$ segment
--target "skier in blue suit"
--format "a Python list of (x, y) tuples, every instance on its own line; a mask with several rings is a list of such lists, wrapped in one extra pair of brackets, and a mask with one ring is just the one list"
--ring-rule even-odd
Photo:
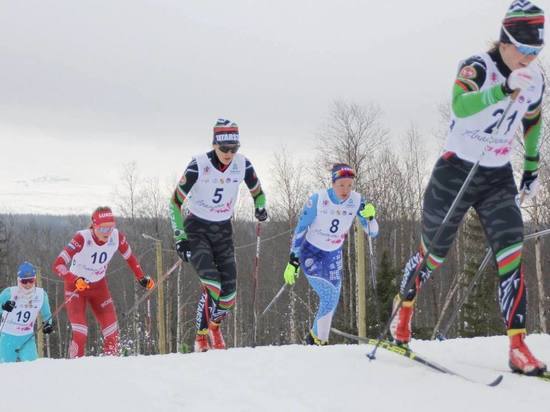
[(36, 270), (30, 262), (24, 262), (19, 266), (17, 274), (18, 285), (4, 289), (0, 295), (0, 306), (2, 310), (2, 315), (0, 323), (0, 363), (22, 361), (29, 361), (36, 360), (38, 356), (34, 334), (34, 325), (39, 312), (44, 321), (42, 328), (43, 333), (48, 334), (53, 331), (52, 317), (47, 294), (43, 289), (35, 286), (36, 280)]
[(284, 273), (285, 283), (293, 285), (301, 267), (309, 283), (319, 297), (319, 307), (312, 328), (306, 338), (307, 344), (326, 345), (328, 341), (332, 319), (338, 303), (341, 288), (342, 256), (341, 248), (354, 220), (358, 216), (365, 231), (373, 238), (378, 235), (378, 224), (375, 218), (375, 207), (370, 203), (366, 203), (359, 193), (352, 190), (356, 173), (348, 164), (338, 163), (332, 167), (332, 187), (318, 191), (310, 196), (302, 212), (293, 237), (289, 262)]

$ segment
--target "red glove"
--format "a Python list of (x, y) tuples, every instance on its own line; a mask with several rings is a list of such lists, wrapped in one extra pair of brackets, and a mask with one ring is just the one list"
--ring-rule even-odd
[(75, 282), (74, 281), (75, 287), (77, 292), (82, 292), (90, 288), (89, 284), (88, 284), (87, 280), (82, 277), (78, 277), (80, 278), (77, 278)]

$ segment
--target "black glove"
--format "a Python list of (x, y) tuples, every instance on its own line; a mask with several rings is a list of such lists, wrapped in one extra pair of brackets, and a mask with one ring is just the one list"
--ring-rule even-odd
[(43, 323), (42, 328), (42, 332), (45, 334), (50, 334), (54, 331), (53, 322), (49, 322), (47, 323)]
[(501, 85), (501, 89), (503, 93), (507, 96), (511, 95), (514, 91), (515, 90), (511, 89), (508, 83), (508, 79), (506, 79), (506, 81)]
[(16, 303), (14, 301), (8, 300), (1, 306), (3, 310), (8, 311), (6, 312), (11, 312), (15, 307)]
[(287, 265), (283, 274), (284, 280), (286, 285), (290, 285), (290, 286), (294, 285), (299, 274), (299, 269), (300, 263), (298, 257), (294, 253), (290, 253), (289, 262)]
[(299, 269), (300, 263), (299, 259), (294, 253), (290, 253), (289, 262), (289, 264), (293, 265), (296, 269), (297, 270)]
[(176, 251), (180, 258), (185, 262), (189, 262), (191, 257), (191, 251), (189, 241), (186, 239), (181, 239), (176, 242)]
[(146, 275), (138, 281), (141, 286), (147, 289), (151, 289), (154, 287), (155, 283), (152, 278)]
[(538, 170), (536, 171), (524, 171), (522, 177), (520, 185), (520, 191), (524, 190), (526, 187), (528, 191), (529, 190), (531, 189), (531, 185), (538, 177)]
[(256, 208), (255, 211), (255, 216), (258, 221), (262, 222), (266, 220), (267, 220), (268, 216), (267, 212), (265, 208)]

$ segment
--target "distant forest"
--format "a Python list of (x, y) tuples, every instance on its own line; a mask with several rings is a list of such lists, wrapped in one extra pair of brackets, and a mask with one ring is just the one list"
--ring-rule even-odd
[[(328, 185), (328, 171), (333, 162), (347, 162), (357, 170), (356, 189), (376, 205), (381, 234), (373, 243), (374, 262), (369, 259), (368, 242), (358, 251), (356, 239), (365, 233), (352, 230), (344, 247), (344, 281), (339, 306), (332, 326), (354, 333), (358, 331), (357, 285), (362, 275), (366, 277), (367, 316), (366, 320), (368, 336), (377, 336), (381, 324), (389, 315), (391, 303), (401, 279), (402, 266), (418, 245), (423, 190), (431, 171), (419, 133), (411, 126), (398, 148), (386, 143), (388, 133), (381, 121), (381, 111), (375, 106), (360, 106), (340, 102), (335, 104), (325, 127), (319, 134), (314, 163), (306, 165), (287, 149), (274, 154), (270, 178), (276, 183), (267, 192), (270, 219), (261, 226), (260, 268), (256, 289), (253, 278), (256, 243), (256, 226), (249, 194), (243, 188), (236, 216), (233, 222), (238, 270), (237, 304), (235, 310), (223, 323), (223, 332), (229, 347), (301, 343), (308, 330), (317, 308), (317, 298), (301, 275), (294, 287), (288, 287), (264, 317), (259, 315), (283, 285), (282, 273), (288, 260), (290, 238), (301, 209), (310, 193)], [(194, 319), (200, 290), (198, 278), (189, 264), (183, 263), (164, 283), (163, 319), (158, 319), (159, 297), (155, 292), (128, 316), (123, 315), (145, 291), (137, 283), (123, 259), (117, 255), (109, 267), (107, 278), (118, 313), (124, 354), (159, 354), (159, 322), (163, 322), (166, 331), (165, 352), (190, 351), (195, 331)], [(51, 264), (76, 231), (89, 226), (90, 216), (0, 215), (0, 288), (16, 285), (16, 268), (25, 259), (40, 267), (42, 287), (46, 289), (53, 310), (63, 302), (63, 283), (51, 270)], [(177, 261), (167, 209), (170, 194), (139, 180), (135, 164), (126, 166), (113, 206), (119, 229), (124, 231), (145, 272), (156, 279)], [(419, 294), (413, 328), (414, 337), (428, 339), (445, 324), (458, 302), (464, 295), (486, 252), (485, 238), (476, 215), (470, 212), (466, 217), (447, 260)], [(497, 301), (497, 279), (495, 265), (492, 259), (449, 331), (448, 336), (482, 336), (505, 333)], [(550, 305), (550, 243), (543, 238), (526, 241), (523, 254), (528, 292), (528, 332), (547, 332), (550, 325), (546, 316)], [(535, 201), (523, 206), (526, 234), (550, 228), (550, 178), (548, 133), (545, 129), (541, 147), (541, 190)], [(71, 329), (63, 309), (55, 324), (55, 332), (40, 344), (46, 357), (65, 358)], [(101, 353), (101, 334), (94, 319), (90, 316), (87, 354)], [(357, 273), (356, 260), (361, 253), (367, 257), (365, 273)], [(519, 146), (514, 160), (516, 172), (520, 177), (522, 150)], [(370, 265), (374, 265), (378, 287), (374, 292), (370, 276)], [(161, 242), (162, 262), (157, 262), (156, 242), (143, 233)], [(257, 314), (257, 334), (254, 338), (254, 309)], [(376, 319), (376, 306), (380, 307), (381, 320)], [(333, 336), (330, 343), (342, 342), (341, 338)], [(162, 272), (157, 274), (157, 263), (161, 264)], [(90, 213), (97, 205), (90, 205)]]

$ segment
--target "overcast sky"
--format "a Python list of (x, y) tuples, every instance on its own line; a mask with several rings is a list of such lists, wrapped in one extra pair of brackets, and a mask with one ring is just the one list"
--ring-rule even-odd
[[(181, 174), (192, 155), (210, 149), (212, 127), (217, 117), (226, 117), (239, 123), (243, 153), (254, 162), (261, 179), (267, 181), (271, 154), (284, 144), (306, 159), (315, 143), (315, 135), (335, 99), (363, 104), (374, 102), (381, 107), (394, 144), (412, 123), (429, 137), (439, 127), (438, 105), (448, 101), (458, 61), (486, 49), (489, 42), (498, 38), (500, 23), (511, 0), (399, 0), (395, 1), (205, 0), (23, 0), (0, 0), (0, 211), (44, 213), (88, 213), (98, 205), (111, 203), (113, 190), (124, 164), (135, 160), (142, 176), (159, 178), (163, 185), (170, 185)], [(535, 2), (549, 12), (550, 0)], [(435, 144), (427, 137), (426, 145)]]

